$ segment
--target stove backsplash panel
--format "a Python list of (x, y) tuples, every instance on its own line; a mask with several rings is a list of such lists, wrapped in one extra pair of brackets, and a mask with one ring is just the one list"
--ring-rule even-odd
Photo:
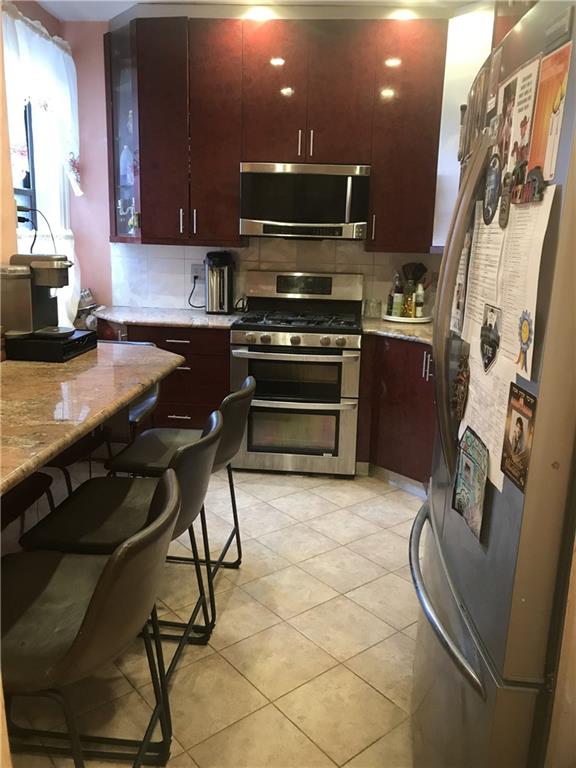
[[(402, 264), (412, 261), (423, 261), (431, 272), (439, 272), (441, 256), (437, 254), (420, 254), (368, 253), (363, 250), (363, 244), (349, 241), (341, 242), (331, 240), (315, 241), (251, 238), (248, 247), (234, 250), (236, 260), (235, 287), (236, 298), (243, 296), (245, 271), (252, 270), (360, 273), (364, 275), (364, 297), (384, 300), (388, 293), (395, 273)], [(191, 246), (162, 246), (112, 243), (111, 251), (113, 305), (164, 308), (187, 308), (194, 273), (199, 276), (191, 302), (202, 306), (205, 300), (204, 259), (207, 252), (219, 249)]]

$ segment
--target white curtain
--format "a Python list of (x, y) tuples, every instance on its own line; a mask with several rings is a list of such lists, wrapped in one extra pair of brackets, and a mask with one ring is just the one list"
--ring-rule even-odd
[[(80, 196), (78, 110), (76, 68), (67, 43), (59, 38), (52, 38), (39, 23), (28, 20), (9, 2), (2, 5), (3, 15), (4, 65), (13, 184), (17, 187), (28, 164), (24, 112), (25, 104), (31, 103), (34, 163), (36, 194), (36, 206), (50, 223), (55, 239), (57, 252), (68, 256), (76, 265), (70, 272), (70, 285), (59, 291), (59, 322), (69, 326), (75, 318), (80, 288), (80, 275), (74, 252), (74, 238), (70, 226), (69, 200), (70, 190)], [(47, 227), (42, 216), (37, 216), (38, 236), (33, 251), (37, 253), (52, 253), (54, 249)], [(19, 252), (28, 252), (31, 244), (30, 230), (19, 226), (17, 233)]]

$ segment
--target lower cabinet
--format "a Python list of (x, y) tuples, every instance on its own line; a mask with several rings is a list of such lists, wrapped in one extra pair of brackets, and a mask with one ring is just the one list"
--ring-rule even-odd
[(127, 329), (128, 341), (151, 341), (158, 347), (182, 355), (185, 359), (181, 365), (161, 382), (159, 402), (154, 414), (154, 426), (167, 427), (202, 429), (210, 412), (218, 408), (230, 389), (229, 356), (229, 330), (219, 329), (160, 327), (129, 325)]
[(380, 336), (367, 335), (363, 337), (357, 456), (358, 461), (368, 461), (372, 464), (422, 482), (428, 482), (431, 473), (432, 455), (436, 426), (436, 414), (431, 353), (431, 347), (421, 343)]

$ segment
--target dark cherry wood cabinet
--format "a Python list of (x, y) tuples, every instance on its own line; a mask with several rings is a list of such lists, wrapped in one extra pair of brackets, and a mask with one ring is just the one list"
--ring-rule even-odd
[(128, 26), (105, 35), (107, 74), (111, 240), (155, 244), (244, 245), (239, 233), (239, 167), (241, 155), (241, 134), (242, 22), (234, 19), (192, 19), (176, 17), (135, 19)]
[(161, 382), (159, 403), (154, 414), (154, 423), (156, 427), (203, 428), (209, 414), (218, 407), (229, 391), (230, 370), (229, 330), (220, 329), (162, 327), (130, 325), (126, 328), (129, 341), (150, 341), (160, 348), (182, 355), (185, 359), (181, 365)]
[(188, 148), (188, 20), (184, 18), (149, 18), (135, 20), (138, 118), (139, 125), (140, 163), (141, 240), (147, 243), (181, 243), (187, 241), (190, 224), (189, 185), (187, 162)]
[(365, 461), (421, 482), (428, 482), (431, 473), (432, 455), (436, 426), (436, 416), (431, 355), (431, 348), (427, 345), (416, 342), (377, 336), (363, 336), (357, 450), (357, 461)]
[(272, 20), (267, 22), (245, 21), (243, 27), (242, 100), (242, 160), (248, 162), (304, 162), (306, 155), (306, 136), (308, 56), (307, 29), (305, 22), (298, 21)]
[(379, 23), (372, 143), (372, 163), (370, 189), (371, 208), (366, 249), (371, 251), (428, 253), (432, 243), (438, 151), (446, 46), (447, 24), (446, 20), (413, 20), (409, 22), (387, 20)]
[(189, 61), (190, 191), (190, 243), (197, 244), (238, 245), (240, 200), (239, 167), (241, 155), (242, 65), (242, 21), (234, 19), (194, 19), (189, 21)]
[(243, 161), (338, 163), (370, 163), (371, 130), (376, 43), (372, 22), (350, 20), (296, 21), (277, 20), (264, 23), (244, 22), (243, 62)]
[(370, 164), (371, 153), (374, 76), (376, 64), (376, 46), (375, 23), (366, 21), (340, 20), (309, 22), (307, 27), (308, 37), (308, 95), (306, 148), (308, 161), (318, 163)]

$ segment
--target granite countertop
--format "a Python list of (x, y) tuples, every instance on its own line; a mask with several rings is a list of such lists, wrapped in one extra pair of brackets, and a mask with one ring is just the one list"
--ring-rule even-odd
[(427, 344), (432, 344), (433, 328), (433, 322), (425, 323), (398, 323), (391, 321), (372, 319), (363, 319), (363, 333), (379, 335), (397, 338)]
[(184, 309), (168, 309), (120, 306), (112, 306), (99, 309), (94, 313), (100, 319), (123, 325), (175, 326), (206, 328), (229, 328), (235, 320), (239, 319), (239, 314), (223, 315), (207, 315), (204, 310)]
[[(99, 309), (95, 313), (97, 318), (122, 325), (141, 325), (160, 326), (210, 328), (227, 329), (242, 315), (237, 314), (225, 315), (208, 315), (203, 310), (183, 309), (167, 309), (139, 307), (111, 306)], [(362, 323), (364, 333), (394, 337), (427, 344), (432, 344), (432, 322), (423, 324), (396, 323), (391, 321), (364, 319)]]
[(1, 433), (0, 494), (5, 492), (48, 462), (62, 451), (130, 403), (133, 399), (174, 370), (184, 360), (181, 356), (152, 347), (113, 343), (99, 343), (98, 347), (65, 363), (49, 363), (6, 360), (0, 366), (0, 375), (2, 384), (0, 426)]

